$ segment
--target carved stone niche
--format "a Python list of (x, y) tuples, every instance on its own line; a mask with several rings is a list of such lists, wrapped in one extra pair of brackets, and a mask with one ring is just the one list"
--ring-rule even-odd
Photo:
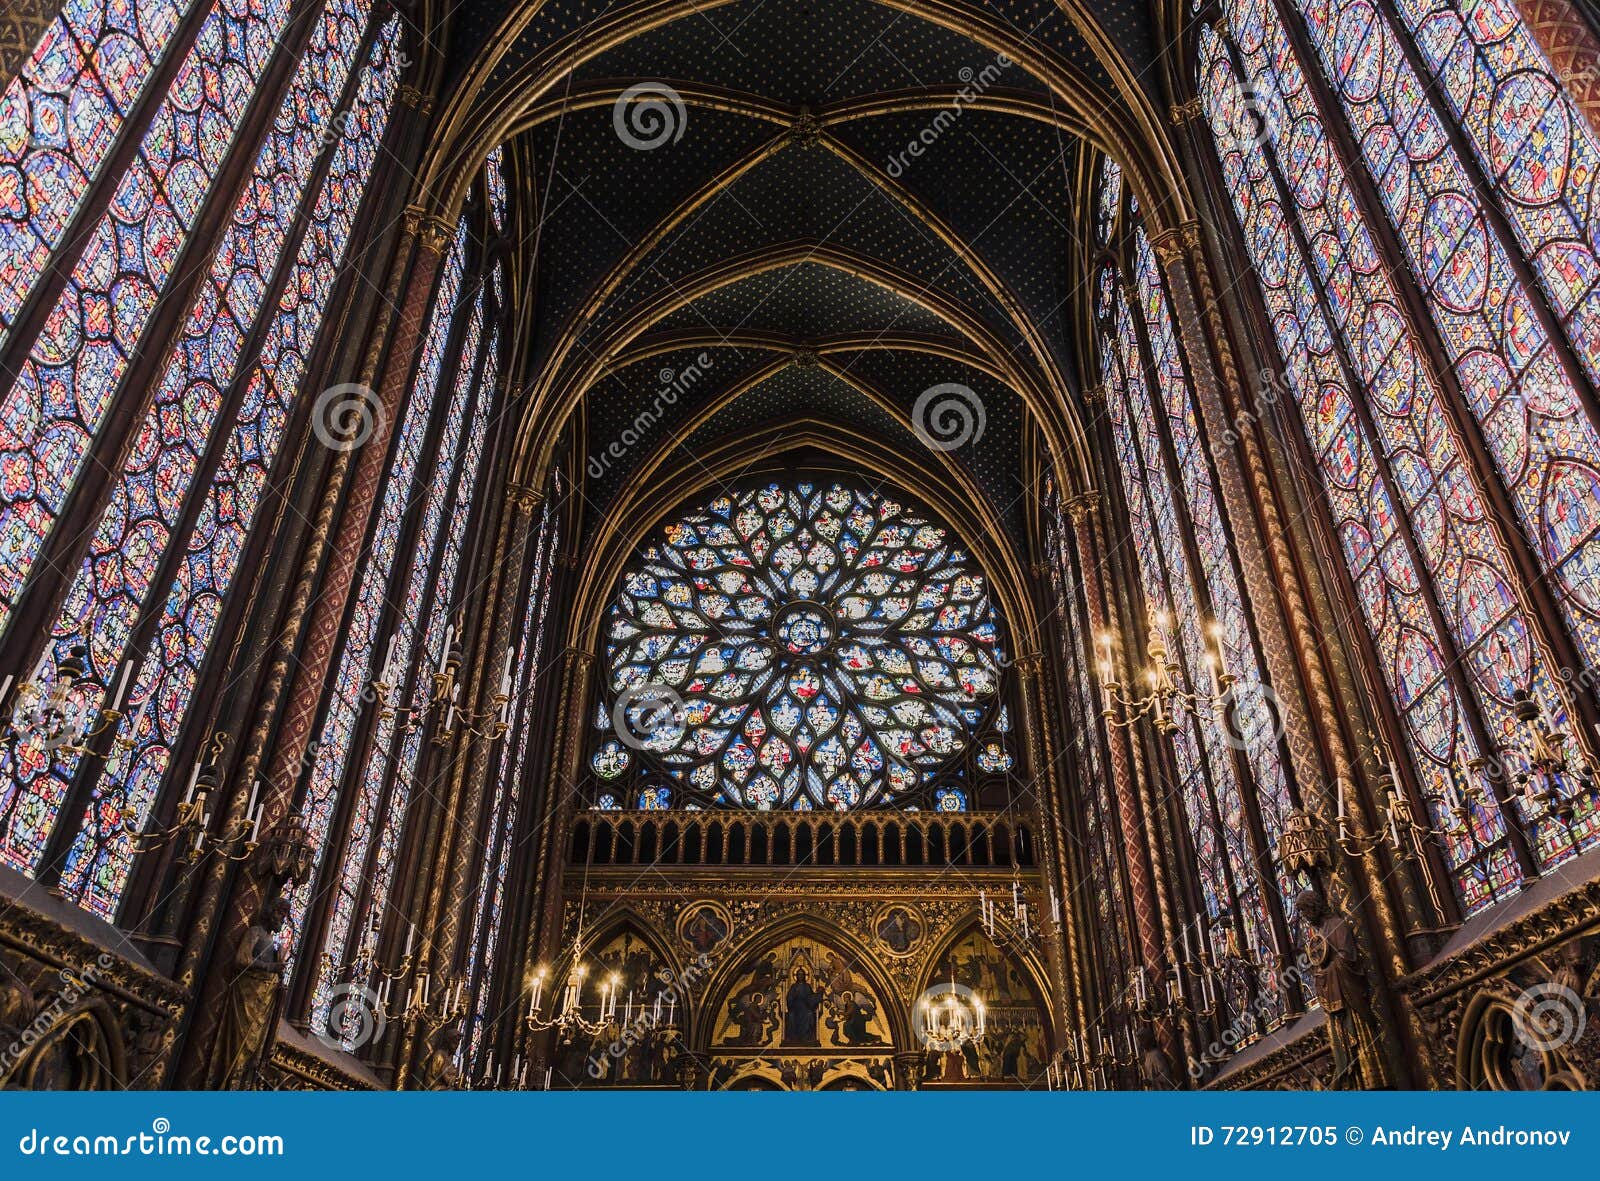
[(1600, 938), (1577, 938), (1473, 989), (1457, 994), (1435, 1019), (1452, 1028), (1456, 1047), (1455, 1086), (1477, 1090), (1593, 1090), (1600, 1081), (1600, 967), (1595, 960)]
[(53, 1090), (143, 1089), (162, 1086), (184, 995), (174, 983), (160, 976), (138, 951), (117, 949), (128, 946), (115, 929), (10, 870), (0, 869), (0, 949), (0, 1089)]
[(1438, 1055), (1434, 1073), (1439, 1086), (1486, 1090), (1548, 1090), (1593, 1089), (1600, 1085), (1600, 854), (1593, 850), (1463, 928), (1435, 961), (1401, 983), (1407, 998), (1423, 1022), (1426, 1046)]

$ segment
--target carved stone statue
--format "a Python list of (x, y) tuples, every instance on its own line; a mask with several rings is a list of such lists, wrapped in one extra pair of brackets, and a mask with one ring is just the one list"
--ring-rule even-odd
[(277, 896), (251, 924), (236, 948), (222, 1019), (212, 1057), (216, 1085), (221, 1089), (246, 1089), (258, 1085), (260, 1068), (268, 1049), (277, 1015), (278, 999), (285, 962), (277, 937), (288, 921), (290, 910), (287, 900)]
[(460, 1070), (455, 1061), (455, 1052), (458, 1032), (454, 1024), (446, 1024), (428, 1034), (418, 1076), (419, 1089), (435, 1091), (460, 1090), (462, 1081)]
[(1333, 912), (1319, 893), (1308, 889), (1296, 896), (1295, 911), (1306, 927), (1305, 951), (1319, 1000), (1325, 1012), (1334, 1067), (1332, 1089), (1370, 1089), (1385, 1086), (1377, 1045), (1375, 1022), (1369, 1004), (1367, 984), (1360, 968), (1360, 952), (1353, 928), (1345, 916)]

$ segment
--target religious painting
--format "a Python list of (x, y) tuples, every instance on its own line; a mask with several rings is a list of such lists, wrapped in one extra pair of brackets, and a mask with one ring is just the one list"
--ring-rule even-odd
[(884, 950), (895, 956), (906, 956), (912, 954), (920, 945), (927, 926), (915, 907), (894, 903), (880, 911), (874, 921), (873, 930)]
[(624, 926), (595, 948), (584, 990), (584, 1016), (593, 1022), (601, 1020), (600, 1002), (608, 983), (614, 999), (612, 1012), (596, 1033), (574, 1031), (559, 1039), (554, 1052), (552, 1086), (561, 1087), (676, 1085), (688, 996), (672, 966), (634, 929)]
[(922, 1076), (925, 1086), (989, 1084), (1025, 1085), (1041, 1080), (1050, 1056), (1049, 1042), (1038, 992), (1028, 971), (1013, 958), (999, 951), (979, 929), (973, 928), (933, 962), (928, 987), (955, 985), (972, 991), (982, 1001), (986, 1012), (985, 1034), (981, 1042), (969, 1042), (954, 1050), (926, 1049)]
[(677, 931), (680, 938), (691, 947), (696, 954), (704, 955), (710, 953), (726, 939), (733, 925), (727, 909), (720, 904), (702, 900), (685, 908), (678, 920)]
[(811, 938), (799, 937), (754, 956), (740, 968), (730, 993), (715, 1017), (712, 1047), (776, 1048), (785, 1050), (848, 1049), (888, 1045), (890, 1039), (881, 1001), (852, 959)]

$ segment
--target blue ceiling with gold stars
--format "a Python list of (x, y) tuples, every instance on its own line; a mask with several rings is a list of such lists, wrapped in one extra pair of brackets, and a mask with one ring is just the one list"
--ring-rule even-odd
[[(653, 27), (585, 38), (645, 11), (635, 0), (548, 0), (511, 39), (495, 34), (510, 7), (505, 0), (465, 0), (451, 20), (448, 76), (458, 79), (491, 38), (509, 45), (480, 94), (511, 102), (531, 62), (551, 62), (537, 120), (519, 138), (538, 190), (520, 194), (537, 237), (529, 372), (581, 405), (591, 456), (584, 492), (591, 520), (606, 511), (641, 464), (690, 465), (696, 452), (786, 418), (811, 418), (906, 451), (931, 450), (914, 419), (919, 393), (955, 383), (981, 406), (982, 433), (938, 459), (958, 466), (1020, 542), (1028, 396), (1074, 398), (1077, 384), (1067, 333), (1080, 280), (1070, 246), (1082, 234), (1074, 197), (1090, 151), (1072, 135), (1058, 94), (989, 46), (1015, 42), (1075, 79), (1079, 95), (1114, 94), (1118, 84), (1057, 0), (950, 0), (935, 9), (862, 0), (700, 0)], [(1120, 76), (1153, 83), (1149, 9), (1133, 0), (1092, 6), (1117, 51)], [(702, 353), (713, 363), (663, 406), (661, 391)]]

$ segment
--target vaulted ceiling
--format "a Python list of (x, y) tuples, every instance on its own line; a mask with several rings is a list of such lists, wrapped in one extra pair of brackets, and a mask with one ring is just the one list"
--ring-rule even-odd
[[(646, 429), (584, 482), (587, 513), (598, 518), (639, 470), (676, 468), (697, 452), (789, 419), (827, 423), (844, 435), (868, 435), (898, 454), (926, 453), (980, 491), (1015, 541), (1023, 536), (1024, 457), (1035, 438), (1055, 453), (1083, 447), (1076, 413), (1078, 295), (1086, 279), (1083, 204), (1102, 131), (1164, 109), (1148, 6), (1141, 0), (1095, 0), (1093, 17), (1057, 0), (733, 0), (729, 3), (467, 0), (450, 19), (442, 128), (464, 158), (508, 139), (523, 162), (529, 314), (523, 366), (533, 403), (528, 430), (552, 433), (576, 415), (594, 455), (649, 416)], [(955, 450), (932, 448), (913, 417), (919, 394), (939, 385), (964, 386), (976, 399), (982, 432)], [(703, 357), (693, 384), (662, 398)]]

